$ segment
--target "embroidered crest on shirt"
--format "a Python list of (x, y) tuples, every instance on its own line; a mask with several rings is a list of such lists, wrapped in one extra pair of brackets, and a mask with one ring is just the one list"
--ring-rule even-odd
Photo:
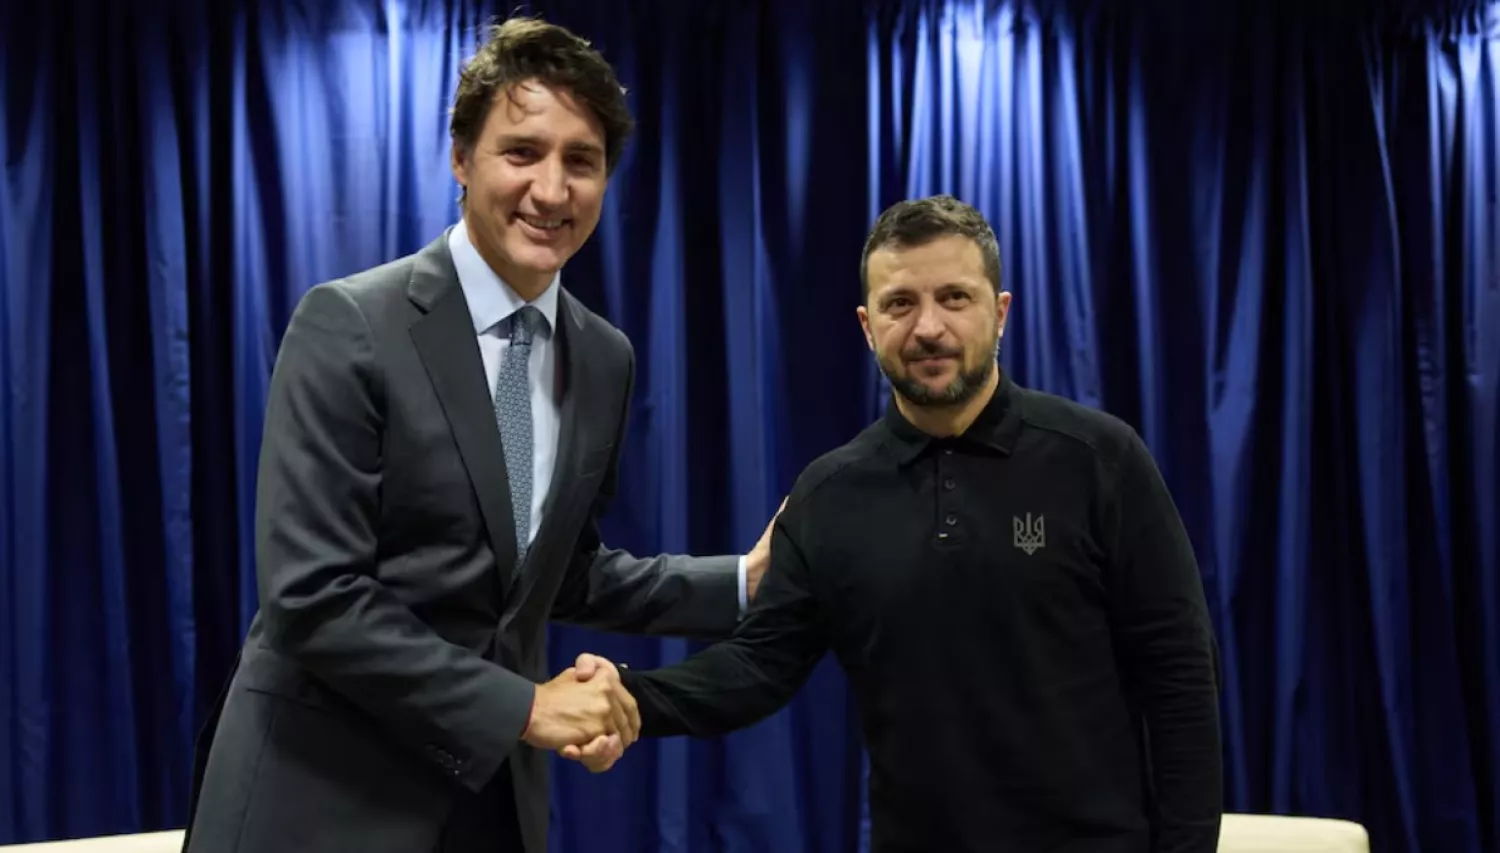
[(1014, 542), (1015, 546), (1030, 555), (1039, 549), (1045, 547), (1045, 540), (1044, 517), (1039, 514), (1034, 519), (1031, 513), (1027, 513), (1024, 520), (1018, 517), (1013, 517)]

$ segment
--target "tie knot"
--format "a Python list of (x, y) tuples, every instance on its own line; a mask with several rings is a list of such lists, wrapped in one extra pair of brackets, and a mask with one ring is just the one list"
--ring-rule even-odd
[(533, 306), (527, 305), (518, 310), (513, 317), (511, 331), (511, 341), (512, 345), (526, 346), (531, 344), (533, 335), (543, 320), (541, 312)]

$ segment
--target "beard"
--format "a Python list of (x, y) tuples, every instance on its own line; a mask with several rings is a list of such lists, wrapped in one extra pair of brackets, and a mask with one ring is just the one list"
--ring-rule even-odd
[[(895, 391), (914, 405), (921, 407), (945, 407), (958, 405), (968, 402), (983, 388), (995, 369), (1000, 340), (997, 335), (988, 357), (981, 357), (977, 364), (969, 365), (965, 352), (934, 345), (922, 345), (901, 354), (895, 360), (877, 354), (877, 364)], [(961, 368), (958, 375), (942, 388), (933, 389), (911, 376), (903, 366), (904, 361), (942, 356), (960, 357)]]

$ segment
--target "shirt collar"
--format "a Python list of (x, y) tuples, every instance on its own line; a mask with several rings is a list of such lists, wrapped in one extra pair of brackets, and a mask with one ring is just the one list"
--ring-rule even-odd
[[(476, 334), (481, 334), (507, 319), (527, 303), (488, 265), (469, 239), (465, 221), (461, 219), (449, 232), (448, 243), (460, 284), (467, 302)], [(558, 307), (559, 275), (544, 290), (531, 304), (539, 310), (545, 319), (544, 328), (537, 331), (548, 336), (554, 328)]]
[(991, 398), (968, 429), (960, 436), (937, 438), (914, 426), (901, 412), (893, 395), (887, 404), (883, 421), (889, 437), (887, 443), (894, 454), (899, 465), (909, 464), (931, 446), (955, 447), (979, 445), (1009, 455), (1014, 448), (1021, 426), (1018, 386), (1014, 385), (1006, 373), (997, 365), (999, 382)]

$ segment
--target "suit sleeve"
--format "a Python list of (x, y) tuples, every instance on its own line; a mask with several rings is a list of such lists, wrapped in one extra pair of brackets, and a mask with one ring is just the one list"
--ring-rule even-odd
[(1213, 853), (1216, 849), (1222, 813), (1222, 781), (1216, 644), (1194, 551), (1165, 483), (1140, 437), (1132, 429), (1117, 468), (1110, 511), (1114, 542), (1110, 570), (1112, 616), (1123, 657), (1126, 680), (1144, 714), (1156, 805), (1153, 853)]
[(629, 359), (614, 447), (605, 476), (580, 535), (551, 612), (553, 620), (601, 631), (714, 640), (730, 637), (741, 617), (739, 555), (704, 557), (666, 554), (643, 558), (603, 545), (598, 525), (617, 489), (619, 455), (623, 445), (634, 381), (634, 354)]
[(650, 671), (622, 670), (622, 682), (636, 699), (641, 716), (643, 737), (686, 735), (708, 738), (749, 726), (780, 710), (802, 687), (828, 649), (827, 630), (804, 553), (794, 532), (797, 508), (790, 502), (773, 528), (770, 565), (755, 600), (733, 637), (714, 645), (673, 666)]
[(334, 284), (311, 289), (298, 306), (282, 341), (271, 383), (260, 460), (256, 508), (257, 579), (268, 646), (293, 660), (374, 717), (392, 737), (425, 755), (442, 771), (472, 789), (479, 790), (518, 743), (528, 720), (536, 686), (530, 681), (442, 638), (384, 587), (373, 571), (379, 544), (383, 392), (369, 328), (354, 301)]

